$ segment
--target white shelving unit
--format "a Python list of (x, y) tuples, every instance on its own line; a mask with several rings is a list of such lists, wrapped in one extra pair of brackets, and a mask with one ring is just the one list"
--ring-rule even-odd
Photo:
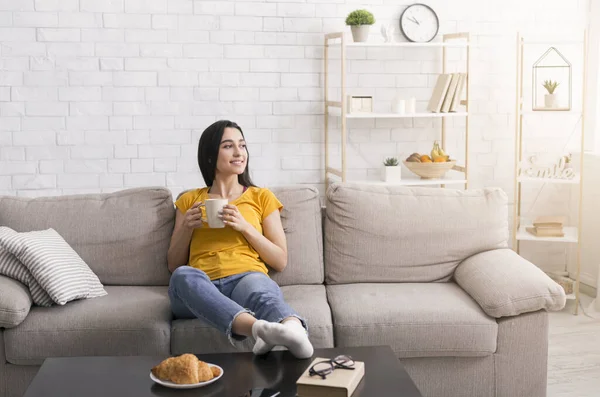
[[(405, 42), (383, 43), (357, 42), (359, 43), (353, 42), (345, 44), (348, 47), (430, 47), (439, 48), (443, 47), (460, 48), (465, 48), (469, 46), (469, 42), (448, 42), (444, 41), (442, 42), (433, 42), (421, 43)], [(444, 35), (447, 36), (454, 36), (452, 35)]]
[[(569, 277), (574, 281), (574, 292), (566, 295), (568, 300), (575, 300), (575, 314), (578, 314), (579, 300), (579, 292), (581, 257), (581, 229), (577, 227), (563, 227), (564, 237), (541, 237), (535, 236), (526, 231), (526, 227), (531, 227), (528, 220), (522, 219), (522, 185), (557, 184), (572, 185), (579, 185), (579, 192), (578, 225), (581, 226), (582, 214), (581, 196), (583, 188), (584, 130), (586, 88), (584, 83), (586, 78), (586, 65), (587, 35), (584, 30), (583, 41), (526, 41), (519, 33), (517, 37), (517, 98), (515, 144), (515, 177), (514, 218), (513, 249), (520, 254), (520, 246), (522, 241), (533, 242), (547, 242), (576, 245), (577, 254), (575, 275), (569, 273)], [(523, 63), (525, 46), (538, 44), (551, 46), (564, 45), (583, 45), (583, 70), (581, 111), (571, 109), (541, 110), (524, 109)], [(523, 159), (524, 119), (533, 115), (543, 115), (547, 117), (560, 117), (577, 115), (581, 117), (580, 170), (573, 179), (555, 179), (518, 176), (518, 171)]]
[(547, 114), (558, 115), (581, 115), (582, 113), (578, 111), (568, 110), (543, 111), (539, 110), (524, 110), (520, 113), (524, 115), (530, 115), (535, 114), (539, 115), (541, 112), (545, 115)]
[(568, 243), (578, 243), (578, 231), (577, 227), (563, 227), (564, 237), (538, 237), (533, 235), (526, 231), (526, 227), (530, 227), (533, 225), (523, 225), (520, 226), (516, 237), (518, 241), (534, 241), (545, 242)]
[[(466, 117), (468, 114), (465, 112), (443, 113), (428, 113), (423, 112), (419, 113), (404, 114), (386, 113), (365, 113), (347, 114), (346, 117), (348, 119), (360, 119), (383, 118), (431, 118), (454, 117)], [(336, 116), (340, 117), (340, 115), (329, 114), (332, 116)]]
[[(461, 166), (455, 166), (450, 172), (455, 173), (461, 173), (460, 178), (420, 179), (416, 175), (411, 178), (403, 177), (402, 181), (391, 183), (380, 181), (356, 181), (363, 183), (378, 185), (402, 185), (406, 186), (421, 185), (425, 186), (438, 185), (443, 187), (448, 184), (462, 184), (466, 190), (468, 188), (469, 128), (470, 56), (470, 33), (464, 33), (444, 34), (441, 42), (418, 43), (406, 42), (384, 43), (356, 43), (352, 42), (346, 43), (343, 32), (327, 33), (324, 39), (324, 66), (325, 70), (324, 81), (324, 107), (325, 163), (325, 182), (327, 187), (330, 174), (340, 178), (343, 182), (347, 181), (347, 163), (346, 159), (347, 147), (347, 120), (358, 119), (389, 119), (412, 118), (441, 118), (441, 142), (442, 148), (446, 148), (446, 118), (465, 117), (465, 163)], [(465, 106), (465, 111), (446, 113), (430, 113), (422, 112), (401, 114), (391, 113), (347, 113), (346, 96), (346, 55), (348, 50), (366, 47), (394, 47), (415, 48), (422, 47), (442, 50), (442, 73), (446, 73), (447, 63), (446, 48), (466, 48), (466, 99), (459, 103)], [(341, 50), (341, 101), (331, 101), (328, 93), (329, 71), (329, 49), (333, 46), (339, 46)], [(341, 118), (341, 170), (331, 166), (328, 150), (329, 144), (329, 118)]]
[(545, 183), (554, 184), (579, 184), (581, 180), (581, 174), (577, 174), (573, 179), (546, 179), (531, 177), (518, 177), (517, 179), (518, 183), (528, 183), (547, 184)]
[(451, 179), (447, 178), (431, 179), (420, 179), (417, 177), (408, 177), (396, 182), (388, 182), (372, 180), (362, 180), (354, 181), (359, 183), (375, 185), (382, 186), (419, 186), (417, 185), (426, 186), (448, 185), (455, 184), (466, 184), (468, 180), (464, 179)]

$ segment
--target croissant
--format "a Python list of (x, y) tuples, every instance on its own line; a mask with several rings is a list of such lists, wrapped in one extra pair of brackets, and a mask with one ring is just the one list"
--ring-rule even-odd
[(184, 354), (180, 356), (168, 358), (163, 361), (158, 365), (152, 368), (151, 372), (156, 377), (162, 380), (169, 381), (179, 384), (191, 384), (205, 382), (215, 377), (221, 372), (216, 368), (216, 376), (214, 370), (209, 367), (207, 363), (200, 361), (194, 354)]

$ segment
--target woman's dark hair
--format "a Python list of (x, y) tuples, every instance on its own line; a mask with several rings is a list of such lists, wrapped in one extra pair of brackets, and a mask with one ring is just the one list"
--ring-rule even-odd
[[(215, 178), (217, 160), (220, 146), (223, 135), (226, 128), (235, 128), (244, 136), (242, 129), (234, 122), (227, 120), (220, 120), (207, 127), (202, 134), (199, 141), (197, 157), (199, 167), (205, 182), (208, 187), (212, 186)], [(249, 164), (249, 153), (246, 159), (246, 166), (244, 172), (238, 176), (238, 182), (242, 185), (248, 187), (255, 186), (250, 177)]]

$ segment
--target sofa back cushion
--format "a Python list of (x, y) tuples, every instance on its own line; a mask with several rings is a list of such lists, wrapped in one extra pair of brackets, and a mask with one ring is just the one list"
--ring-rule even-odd
[(332, 284), (364, 282), (430, 282), (449, 281), (458, 263), (474, 254), (488, 250), (508, 247), (508, 213), (506, 193), (496, 188), (463, 191), (439, 188), (388, 187), (347, 183), (331, 185), (327, 192), (325, 230), (325, 266), (326, 282)]
[(284, 271), (280, 273), (270, 270), (269, 274), (280, 286), (300, 284), (322, 284), (324, 280), (323, 259), (322, 222), (321, 208), (318, 190), (313, 187), (297, 186), (286, 186), (270, 187), (270, 190), (274, 193), (284, 206), (281, 215), (283, 227), (286, 234), (288, 253), (288, 263)]
[(112, 193), (77, 195), (68, 195), (56, 197), (27, 198), (8, 196), (0, 196), (0, 225), (7, 226), (19, 232), (24, 232), (54, 228), (78, 254), (105, 285), (168, 285), (170, 276), (167, 267), (167, 253), (174, 224), (174, 209), (171, 191), (165, 188), (135, 188)]

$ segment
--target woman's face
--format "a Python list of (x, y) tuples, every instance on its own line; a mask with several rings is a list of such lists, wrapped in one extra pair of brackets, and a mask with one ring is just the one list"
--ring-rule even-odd
[(235, 174), (239, 175), (243, 173), (246, 167), (247, 156), (246, 143), (241, 133), (238, 129), (229, 127), (225, 129), (220, 145), (217, 160), (216, 172), (225, 175)]

